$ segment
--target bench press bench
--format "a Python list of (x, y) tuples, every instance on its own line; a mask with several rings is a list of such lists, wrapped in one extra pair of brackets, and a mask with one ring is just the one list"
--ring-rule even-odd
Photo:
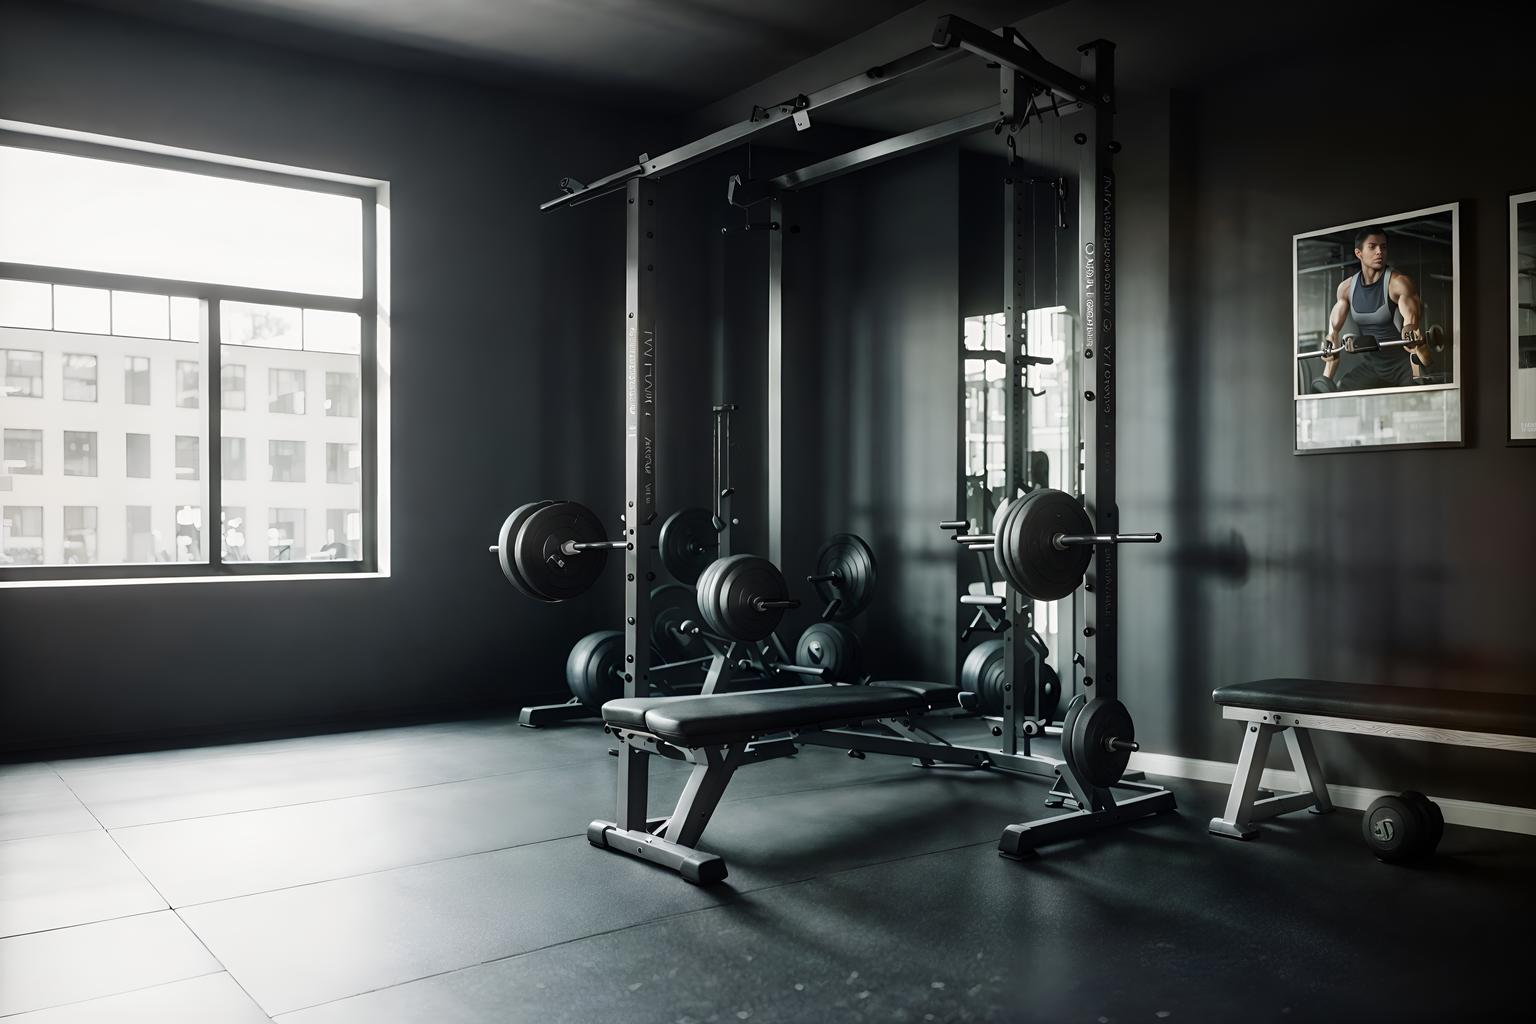
[[(918, 681), (887, 681), (854, 685), (815, 685), (711, 695), (617, 699), (602, 705), (605, 727), (620, 741), (617, 821), (593, 821), (586, 832), (591, 845), (633, 855), (674, 870), (696, 885), (724, 880), (728, 871), (722, 858), (695, 847), (737, 767), (794, 753), (798, 743), (815, 742), (824, 731), (877, 720), (901, 732), (903, 718), (959, 706), (959, 690), (952, 685)], [(644, 758), (653, 755), (688, 761), (694, 766), (671, 815), (658, 819), (647, 818), (648, 785)]]
[[(1310, 731), (1328, 731), (1536, 753), (1536, 697), (1518, 694), (1484, 693), (1299, 679), (1269, 679), (1216, 688), (1213, 701), (1223, 708), (1223, 718), (1245, 722), (1244, 742), (1223, 816), (1210, 821), (1211, 834), (1247, 840), (1258, 833), (1257, 821), (1306, 807), (1319, 814), (1333, 810), (1326, 783), (1310, 740)], [(1298, 779), (1298, 791), (1259, 798), (1260, 784), (1272, 740), (1278, 735), (1284, 738)]]

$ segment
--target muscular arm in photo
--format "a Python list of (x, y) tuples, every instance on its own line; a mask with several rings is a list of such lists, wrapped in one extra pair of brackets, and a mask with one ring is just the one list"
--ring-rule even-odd
[[(1325, 336), (1325, 346), (1337, 349), (1339, 343), (1339, 335), (1349, 315), (1349, 293), (1352, 277), (1339, 284), (1336, 290), (1336, 301), (1329, 314), (1328, 321), (1328, 330)], [(1324, 368), (1324, 376), (1331, 379), (1339, 366), (1339, 355), (1323, 356)]]
[(1390, 298), (1396, 302), (1403, 321), (1402, 333), (1404, 338), (1420, 342), (1420, 344), (1408, 347), (1408, 351), (1419, 358), (1419, 365), (1414, 366), (1414, 377), (1419, 376), (1421, 369), (1429, 366), (1431, 359), (1430, 347), (1422, 341), (1424, 334), (1420, 321), (1421, 303), (1419, 291), (1413, 279), (1404, 274), (1393, 273)]

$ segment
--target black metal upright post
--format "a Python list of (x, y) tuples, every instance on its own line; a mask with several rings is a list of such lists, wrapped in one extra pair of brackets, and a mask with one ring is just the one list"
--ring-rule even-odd
[[(1098, 533), (1112, 535), (1120, 531), (1115, 490), (1116, 459), (1115, 436), (1116, 389), (1114, 286), (1115, 256), (1115, 182), (1113, 168), (1113, 44), (1102, 39), (1082, 46), (1082, 77), (1097, 91), (1100, 101), (1093, 106), (1080, 129), (1083, 137), (1080, 163), (1078, 220), (1084, 368), (1083, 380), (1085, 468), (1084, 489), (1085, 505)], [(1087, 579), (1080, 641), (1083, 660), (1083, 688), (1090, 699), (1114, 700), (1117, 694), (1117, 546), (1098, 545)]]
[(769, 204), (768, 249), (767, 424), (767, 500), (768, 560), (783, 569), (783, 444), (782, 429), (783, 375), (782, 359), (783, 321), (783, 201), (776, 197)]
[[(1009, 135), (1004, 191), (1004, 329), (1005, 417), (1004, 456), (1005, 470), (1004, 493), (1006, 502), (1017, 501), (1023, 482), (1021, 467), (1025, 464), (1028, 435), (1028, 405), (1023, 399), (1023, 350), (1025, 343), (1024, 317), (1026, 306), (1025, 274), (1031, 245), (1027, 197), (1028, 176)], [(1029, 599), (1011, 584), (1005, 584), (1005, 617), (1012, 625), (1002, 633), (1005, 661), (1003, 753), (1017, 753), (1020, 719), (1019, 695), (1034, 681), (1024, 679), (1024, 669), (1030, 662), (1023, 656), (1019, 645), (1028, 643), (1033, 608)], [(1017, 125), (1030, 96), (1027, 79), (1006, 66), (1000, 70), (999, 115), (1011, 125)], [(982, 524), (983, 532), (992, 524)]]
[[(649, 692), (649, 563), (657, 522), (657, 343), (655, 317), (655, 183), (638, 177), (627, 183), (626, 312), (625, 332), (626, 488), (625, 523), (626, 534), (625, 635), (624, 696), (643, 696)], [(620, 745), (618, 826), (623, 829), (647, 829), (648, 753), (628, 745)]]

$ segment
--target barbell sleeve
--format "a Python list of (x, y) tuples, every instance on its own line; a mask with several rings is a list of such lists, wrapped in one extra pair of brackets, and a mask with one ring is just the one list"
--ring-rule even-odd
[(964, 546), (982, 546), (994, 544), (996, 539), (995, 535), (989, 534), (962, 534), (954, 537), (955, 542)]
[(818, 677), (825, 675), (826, 669), (822, 667), (803, 666), (785, 663), (773, 664), (774, 671), (792, 673), (809, 676)]
[(787, 599), (773, 600), (758, 598), (753, 605), (760, 611), (775, 609), (798, 609), (801, 603), (798, 599)]
[(488, 548), (489, 553), (499, 555), (501, 550), (499, 545), (493, 545)]
[(949, 521), (942, 521), (938, 524), (940, 529), (945, 531), (954, 530), (965, 530), (969, 525), (968, 520), (951, 520)]
[(1117, 752), (1125, 751), (1134, 752), (1139, 751), (1139, 744), (1134, 741), (1121, 739), (1116, 737), (1112, 737), (1105, 741), (1105, 746), (1107, 750)]
[(628, 542), (624, 540), (609, 540), (605, 541), (582, 542), (566, 541), (561, 546), (561, 552), (567, 555), (576, 555), (588, 550), (605, 549), (622, 549), (626, 547)]
[(807, 581), (814, 584), (821, 582), (840, 583), (842, 579), (841, 574), (834, 572), (825, 574), (811, 575), (806, 577)]
[(1053, 539), (1053, 546), (1060, 550), (1064, 550), (1070, 546), (1123, 544), (1128, 543), (1160, 543), (1162, 539), (1161, 533), (1147, 533), (1141, 534), (1070, 535), (1058, 534)]

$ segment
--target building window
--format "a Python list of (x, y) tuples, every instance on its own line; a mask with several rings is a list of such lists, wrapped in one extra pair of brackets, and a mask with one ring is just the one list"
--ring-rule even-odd
[(146, 357), (129, 356), (125, 358), (125, 404), (151, 405), (150, 360)]
[(94, 477), (98, 475), (98, 466), (96, 445), (97, 432), (64, 431), (64, 457), (63, 470), (65, 476)]
[(150, 434), (130, 433), (126, 435), (126, 476), (132, 478), (151, 478), (151, 453)]
[(305, 393), (307, 370), (269, 369), (269, 412), (277, 413), (304, 415), (305, 411)]
[(177, 406), (181, 408), (198, 408), (200, 404), (200, 364), (192, 361), (179, 360), (175, 363)]
[(5, 563), (16, 565), (39, 565), (43, 563), (43, 508), (39, 506), (4, 506), (0, 511), (0, 556)]
[(157, 548), (152, 526), (152, 509), (148, 506), (128, 505), (126, 509), (126, 548), (124, 561), (130, 563), (147, 563), (157, 561)]
[[(0, 498), (22, 501), (7, 512), (0, 586), (33, 581), (222, 575), (273, 558), (272, 574), (374, 571), (380, 551), (371, 534), (388, 497), (374, 487), (376, 410), (387, 402), (388, 376), (375, 373), (377, 312), (388, 298), (379, 278), (389, 234), (382, 184), (182, 154), (98, 138), (64, 140), (14, 124), (0, 137), (0, 285), (0, 488)], [(325, 421), (308, 422), (310, 381), (323, 388)], [(248, 464), (267, 444), (268, 474)], [(310, 472), (307, 454), (329, 442), (329, 448)]]
[(97, 402), (97, 359), (96, 355), (76, 354), (65, 354), (63, 358), (63, 396), (66, 401)]
[(3, 456), (9, 473), (15, 475), (41, 475), (43, 471), (43, 432), (39, 430), (5, 428), (3, 432)]
[(305, 453), (306, 443), (302, 441), (274, 440), (269, 442), (269, 479), (273, 482), (288, 482), (301, 483), (305, 481)]
[(175, 458), (176, 478), (180, 480), (195, 481), (201, 478), (200, 444), (201, 438), (197, 436), (177, 435), (175, 439)]
[(267, 532), (268, 548), (268, 559), (272, 561), (300, 561), (306, 559), (305, 544), (305, 529), (306, 509), (270, 509), (269, 527)]
[(355, 560), (360, 556), (361, 542), (361, 516), (357, 510), (346, 510), (328, 509), (326, 513), (326, 542), (320, 551), (335, 560)]
[(97, 560), (97, 507), (65, 506), (63, 510), (64, 560), (67, 564), (94, 564)]
[(224, 480), (242, 481), (246, 480), (246, 444), (243, 438), (224, 436), (221, 440), (221, 473)]
[(360, 465), (360, 452), (358, 444), (328, 443), (326, 445), (327, 471), (327, 482), (334, 484), (355, 484), (358, 480), (358, 469)]
[(221, 367), (222, 391), (222, 408), (226, 411), (242, 411), (246, 409), (246, 366), (226, 364)]
[(325, 411), (327, 416), (355, 417), (360, 415), (360, 384), (359, 375), (355, 373), (327, 371), (326, 376), (326, 406)]
[(41, 351), (19, 350), (12, 349), (4, 352), (4, 385), (0, 392), (0, 397), (20, 398), (24, 397), (43, 398), (43, 355)]
[(250, 561), (251, 557), (247, 544), (246, 521), (246, 511), (244, 507), (225, 506), (221, 511), (221, 557), (226, 561)]

